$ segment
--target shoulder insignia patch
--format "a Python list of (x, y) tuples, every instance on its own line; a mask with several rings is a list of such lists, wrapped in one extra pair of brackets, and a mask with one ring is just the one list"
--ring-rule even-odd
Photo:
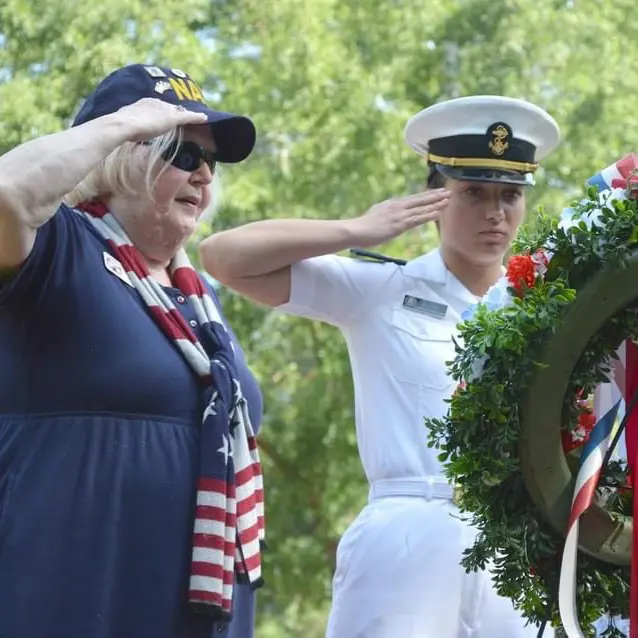
[(350, 254), (354, 257), (361, 260), (376, 263), (393, 263), (402, 266), (406, 265), (408, 261), (400, 259), (361, 249), (350, 249)]

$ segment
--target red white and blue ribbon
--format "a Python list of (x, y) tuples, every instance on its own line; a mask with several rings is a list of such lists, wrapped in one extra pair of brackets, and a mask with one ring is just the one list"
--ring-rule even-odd
[(618, 412), (622, 401), (618, 400), (615, 404), (596, 424), (582, 450), (568, 525), (561, 567), (559, 587), (559, 608), (562, 624), (568, 638), (585, 638), (578, 620), (576, 602), (576, 587), (579, 523), (580, 516), (588, 509), (595, 499), (595, 493), (605, 457), (613, 437)]
[[(615, 433), (618, 419), (623, 417), (629, 401), (638, 388), (638, 347), (627, 340), (617, 351), (618, 358), (613, 364), (613, 376), (609, 383), (603, 384), (596, 389), (594, 396), (594, 413), (600, 417), (582, 450), (564, 547), (559, 586), (559, 609), (562, 623), (568, 638), (585, 638), (576, 613), (576, 588), (579, 518), (594, 502), (596, 488), (607, 452)], [(597, 186), (600, 192), (611, 195), (611, 191), (619, 189), (623, 192), (613, 193), (613, 198), (624, 199), (629, 193), (638, 191), (638, 155), (631, 153), (612, 165), (602, 170), (587, 181), (588, 186)], [(627, 421), (625, 449), (615, 451), (627, 459), (633, 475), (638, 458), (638, 413), (634, 412)], [(634, 619), (638, 617), (638, 562), (632, 559), (632, 574), (630, 614)], [(633, 556), (638, 555), (638, 536), (636, 532), (638, 526), (634, 526), (632, 549)], [(630, 630), (630, 638), (638, 638), (638, 623), (634, 622)], [(634, 498), (634, 519), (637, 514), (638, 505)]]
[(590, 186), (597, 186), (601, 192), (606, 190), (621, 189), (626, 190), (636, 183), (634, 170), (638, 167), (638, 156), (631, 152), (620, 160), (591, 177), (586, 183)]
[[(625, 196), (636, 198), (638, 194), (638, 155), (630, 153), (614, 164), (600, 172), (589, 180), (587, 184), (598, 186), (600, 191), (623, 189)], [(616, 373), (616, 380), (622, 379), (623, 386), (621, 390), (627, 406), (638, 389), (638, 347), (632, 342), (628, 341), (624, 344), (624, 375)], [(638, 638), (638, 561), (633, 558), (638, 556), (638, 525), (633, 525), (630, 599), (630, 619), (635, 621), (630, 623), (630, 638)], [(626, 457), (631, 477), (635, 477), (638, 464), (638, 409), (634, 409), (627, 419), (625, 434)], [(633, 518), (637, 521), (638, 513), (638, 499), (634, 498)]]

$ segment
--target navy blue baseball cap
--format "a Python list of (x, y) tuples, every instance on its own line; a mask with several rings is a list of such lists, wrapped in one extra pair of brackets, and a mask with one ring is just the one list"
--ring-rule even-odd
[(256, 132), (254, 124), (248, 117), (214, 110), (207, 105), (200, 87), (185, 73), (179, 69), (139, 64), (133, 64), (115, 70), (102, 80), (94, 91), (86, 100), (73, 122), (72, 126), (77, 126), (102, 116), (113, 113), (121, 108), (144, 98), (156, 98), (191, 111), (206, 114), (212, 130), (217, 149), (215, 155), (217, 160), (223, 163), (237, 163), (247, 158), (253, 150), (256, 139)]

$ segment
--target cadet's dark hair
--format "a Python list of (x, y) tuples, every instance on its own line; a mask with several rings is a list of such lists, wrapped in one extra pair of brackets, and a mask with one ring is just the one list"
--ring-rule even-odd
[(447, 178), (437, 169), (435, 164), (430, 163), (428, 164), (429, 170), (426, 180), (426, 187), (430, 189), (437, 189), (445, 187), (447, 180)]
[[(426, 188), (431, 189), (437, 189), (445, 187), (447, 182), (447, 178), (437, 169), (435, 164), (430, 163), (428, 164), (429, 170), (426, 180)], [(440, 230), (440, 226), (438, 220), (436, 220), (435, 225), (438, 233)]]

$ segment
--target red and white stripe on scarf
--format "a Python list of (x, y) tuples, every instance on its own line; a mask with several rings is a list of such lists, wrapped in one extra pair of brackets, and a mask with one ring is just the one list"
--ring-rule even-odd
[(76, 207), (104, 239), (115, 257), (120, 261), (133, 286), (139, 293), (158, 326), (173, 342), (202, 381), (206, 405), (203, 411), (200, 441), (200, 469), (196, 499), (189, 599), (198, 611), (209, 612), (216, 621), (231, 619), (234, 582), (248, 582), (254, 589), (261, 584), (261, 546), (264, 539), (264, 507), (262, 474), (255, 436), (235, 369), (233, 345), (216, 306), (182, 248), (168, 266), (173, 285), (186, 296), (195, 312), (199, 326), (199, 337), (195, 334), (161, 286), (149, 273), (143, 259), (120, 224), (102, 202), (89, 202)]

